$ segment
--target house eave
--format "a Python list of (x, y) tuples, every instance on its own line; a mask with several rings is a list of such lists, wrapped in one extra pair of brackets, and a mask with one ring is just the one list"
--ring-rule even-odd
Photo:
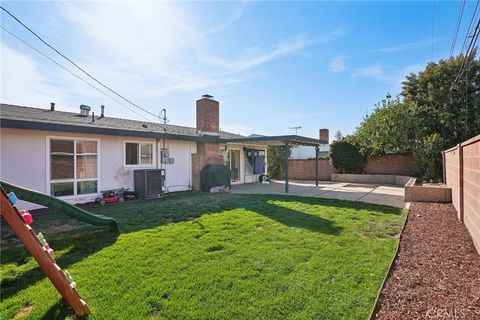
[(182, 135), (162, 132), (150, 131), (142, 131), (122, 129), (101, 127), (83, 126), (44, 122), (10, 119), (0, 118), (0, 128), (9, 128), (29, 130), (52, 131), (60, 132), (79, 133), (99, 135), (124, 136), (133, 137), (137, 137), (161, 139), (170, 139), (191, 141), (212, 142), (219, 142), (220, 138), (217, 136), (196, 136)]

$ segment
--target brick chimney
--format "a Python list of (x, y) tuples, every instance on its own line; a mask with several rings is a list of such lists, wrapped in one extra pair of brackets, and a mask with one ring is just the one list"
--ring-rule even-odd
[[(219, 102), (214, 100), (212, 95), (203, 95), (200, 99), (196, 101), (196, 127), (197, 133), (201, 136), (219, 136)], [(201, 170), (207, 165), (211, 165), (216, 164), (223, 165), (223, 159), (219, 154), (219, 143), (213, 142), (197, 142), (197, 153), (192, 155), (192, 190), (201, 190)]]
[(319, 140), (320, 140), (322, 144), (329, 144), (329, 129), (324, 128), (319, 130)]
[(198, 133), (204, 135), (219, 135), (219, 102), (214, 100), (213, 101), (213, 96), (205, 94), (196, 103), (196, 128)]

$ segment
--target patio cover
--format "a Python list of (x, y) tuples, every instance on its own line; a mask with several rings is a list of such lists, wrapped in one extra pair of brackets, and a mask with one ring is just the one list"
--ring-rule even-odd
[(221, 139), (222, 143), (262, 146), (268, 147), (269, 146), (284, 146), (285, 154), (285, 193), (289, 193), (289, 185), (288, 164), (289, 156), (288, 151), (290, 146), (295, 145), (299, 145), (315, 147), (316, 152), (316, 186), (318, 186), (318, 168), (319, 146), (322, 144), (328, 144), (328, 141), (321, 140), (312, 138), (294, 135), (270, 136), (261, 136), (255, 135), (255, 136), (239, 138), (225, 139)]

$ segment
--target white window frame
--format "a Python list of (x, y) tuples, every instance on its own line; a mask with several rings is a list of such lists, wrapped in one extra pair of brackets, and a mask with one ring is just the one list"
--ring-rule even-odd
[[(51, 136), (46, 136), (46, 181), (47, 187), (46, 185), (47, 194), (51, 195), (51, 183), (73, 182), (74, 186), (73, 189), (75, 194), (64, 196), (59, 196), (56, 198), (65, 198), (63, 199), (71, 198), (86, 197), (98, 194), (101, 189), (101, 163), (100, 159), (101, 155), (101, 146), (100, 139), (92, 138), (79, 137)], [(74, 141), (74, 175), (73, 179), (62, 179), (52, 180), (51, 177), (51, 140), (59, 140)], [(76, 157), (77, 156), (76, 149), (76, 145), (77, 141), (95, 141), (97, 144), (97, 178), (76, 179)], [(88, 181), (92, 181), (97, 180), (97, 193), (77, 194), (77, 182)]]
[[(127, 168), (151, 167), (155, 167), (156, 163), (156, 142), (154, 141), (146, 140), (148, 141), (129, 140), (125, 140), (123, 144), (123, 166)], [(138, 164), (127, 164), (126, 161), (126, 144), (128, 143), (139, 144), (138, 153)], [(150, 144), (152, 147), (152, 163), (150, 164), (141, 164), (141, 145), (144, 144)]]

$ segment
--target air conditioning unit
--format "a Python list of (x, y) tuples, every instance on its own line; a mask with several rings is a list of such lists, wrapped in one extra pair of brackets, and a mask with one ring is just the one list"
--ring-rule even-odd
[(145, 198), (152, 197), (158, 197), (164, 193), (165, 177), (165, 169), (144, 169), (140, 170), (134, 170), (134, 184), (135, 192), (138, 193), (139, 197)]

